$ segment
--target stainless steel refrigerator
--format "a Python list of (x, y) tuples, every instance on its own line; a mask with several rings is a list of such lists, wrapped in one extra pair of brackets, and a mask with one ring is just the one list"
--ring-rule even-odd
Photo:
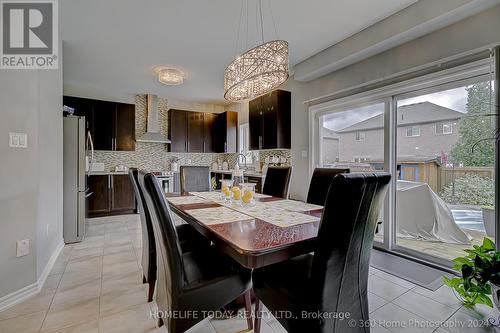
[[(86, 204), (86, 197), (91, 195), (87, 186), (87, 178), (89, 175), (87, 169), (89, 154), (93, 155), (93, 150), (90, 134), (86, 137), (85, 117), (68, 115), (63, 118), (64, 129), (63, 130), (63, 185), (64, 189), (63, 208), (63, 235), (65, 243), (70, 243), (81, 242), (85, 234)], [(93, 156), (91, 156), (89, 161), (93, 161)], [(92, 170), (90, 165), (89, 170)]]

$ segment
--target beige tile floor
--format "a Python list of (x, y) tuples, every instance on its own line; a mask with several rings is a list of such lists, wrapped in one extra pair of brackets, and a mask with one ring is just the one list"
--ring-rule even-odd
[[(156, 321), (150, 318), (150, 311), (155, 309), (155, 304), (146, 302), (147, 286), (143, 285), (140, 265), (141, 247), (141, 233), (138, 215), (127, 215), (89, 220), (87, 237), (82, 243), (65, 246), (53, 268), (41, 292), (37, 295), (0, 313), (0, 333), (98, 333), (118, 332), (137, 333), (166, 333), (166, 329), (156, 327)], [(371, 331), (376, 333), (399, 332), (500, 332), (494, 327), (484, 325), (483, 321), (500, 315), (498, 311), (481, 306), (475, 311), (464, 309), (448, 288), (442, 287), (433, 292), (381, 271), (371, 268), (369, 280), (369, 307), (374, 326)], [(208, 319), (201, 322), (189, 331), (193, 333), (231, 333), (246, 331), (246, 322), (242, 317), (224, 320)], [(265, 333), (282, 333), (286, 332), (276, 319), (266, 312), (261, 331)]]

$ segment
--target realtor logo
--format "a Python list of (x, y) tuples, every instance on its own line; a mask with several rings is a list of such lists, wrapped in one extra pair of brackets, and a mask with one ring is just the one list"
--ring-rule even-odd
[(0, 15), (1, 21), (0, 48), (0, 68), (5, 69), (54, 69), (58, 67), (58, 59), (57, 55), (58, 47), (57, 20), (57, 0), (24, 1), (8, 0), (0, 0)]

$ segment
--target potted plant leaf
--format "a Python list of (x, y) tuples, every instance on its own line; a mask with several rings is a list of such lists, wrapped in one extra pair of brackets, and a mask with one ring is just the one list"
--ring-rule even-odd
[(444, 277), (443, 282), (454, 290), (456, 296), (463, 302), (465, 306), (471, 308), (478, 304), (484, 304), (493, 308), (493, 304), (490, 298), (491, 294), (497, 308), (500, 309), (500, 252), (496, 251), (495, 243), (491, 239), (484, 237), (482, 245), (474, 245), (472, 249), (464, 250), (468, 254), (463, 257), (454, 258), (454, 269), (461, 272), (462, 277), (454, 277), (452, 278)]

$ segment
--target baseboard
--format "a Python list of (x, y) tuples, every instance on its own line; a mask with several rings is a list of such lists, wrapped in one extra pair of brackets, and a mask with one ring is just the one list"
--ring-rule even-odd
[(0, 300), (0, 312), (9, 308), (19, 303), (32, 296), (37, 294), (39, 292), (38, 283), (36, 282), (12, 293), (4, 296)]
[(55, 250), (46, 265), (44, 269), (38, 278), (37, 283), (39, 287), (39, 292), (43, 287), (43, 286), (55, 263), (59, 255), (63, 248), (64, 248), (65, 244), (63, 239), (61, 239)]
[(5, 310), (21, 302), (34, 295), (38, 294), (41, 290), (60, 253), (64, 246), (64, 242), (65, 241), (61, 240), (39, 277), (36, 282), (25, 287), (10, 294), (4, 296), (0, 298), (0, 312)]

